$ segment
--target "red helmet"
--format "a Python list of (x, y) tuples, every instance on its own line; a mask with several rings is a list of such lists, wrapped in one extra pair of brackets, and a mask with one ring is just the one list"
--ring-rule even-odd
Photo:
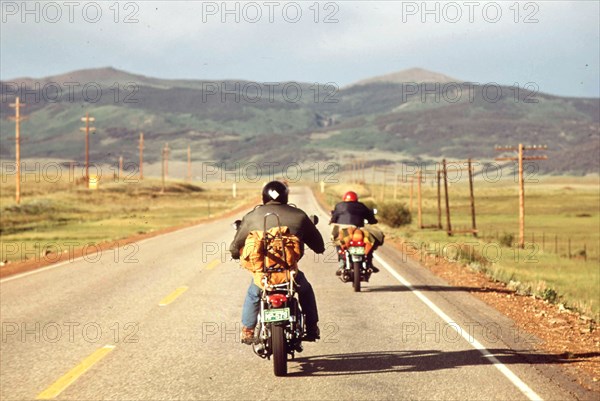
[(349, 191), (345, 193), (343, 197), (343, 201), (348, 202), (354, 202), (358, 201), (358, 196), (355, 192), (351, 191)]

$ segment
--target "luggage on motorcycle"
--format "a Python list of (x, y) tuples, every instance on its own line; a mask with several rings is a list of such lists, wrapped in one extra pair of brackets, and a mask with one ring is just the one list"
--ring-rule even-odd
[(360, 241), (364, 242), (365, 246), (365, 253), (370, 253), (376, 246), (376, 239), (364, 228), (359, 228), (350, 226), (348, 227), (340, 228), (338, 236), (338, 244), (342, 249), (346, 249), (349, 245), (350, 241)]
[(361, 228), (350, 226), (340, 228), (338, 236), (338, 241), (340, 246), (345, 250), (349, 245), (350, 241), (363, 241), (365, 244), (365, 250), (368, 254), (372, 247), (372, 241), (368, 233), (369, 232), (364, 232)]
[(366, 245), (366, 252), (368, 253), (376, 250), (379, 246), (383, 245), (385, 236), (383, 232), (377, 227), (373, 225), (369, 225), (361, 228), (350, 226), (344, 227), (340, 227), (338, 233), (337, 238), (334, 239), (336, 245), (340, 246), (344, 249), (347, 248), (350, 240), (358, 240), (362, 239)]
[(289, 281), (289, 271), (297, 271), (297, 264), (302, 256), (302, 244), (298, 237), (290, 233), (289, 228), (285, 226), (271, 228), (267, 230), (266, 241), (264, 232), (260, 230), (251, 231), (245, 241), (240, 260), (243, 267), (254, 273), (254, 281), (257, 286), (263, 288), (262, 278), (266, 275), (269, 285), (281, 284)]
[(369, 225), (362, 228), (363, 230), (367, 231), (370, 236), (374, 241), (374, 246), (373, 250), (374, 250), (378, 247), (384, 244), (384, 240), (385, 236), (383, 232), (377, 226), (373, 225)]

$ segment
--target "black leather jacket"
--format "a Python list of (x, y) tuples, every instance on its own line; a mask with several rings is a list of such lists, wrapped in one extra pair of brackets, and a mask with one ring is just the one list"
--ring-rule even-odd
[[(324, 241), (320, 233), (310, 218), (300, 209), (287, 204), (271, 201), (264, 205), (259, 205), (252, 211), (245, 215), (230, 246), (230, 251), (233, 259), (239, 259), (241, 250), (250, 231), (264, 229), (264, 216), (268, 213), (276, 213), (279, 217), (281, 226), (287, 226), (292, 234), (296, 235), (304, 245), (305, 244), (315, 252), (320, 254), (325, 251)], [(274, 216), (267, 219), (267, 229), (277, 226), (277, 220)]]
[(336, 205), (331, 218), (330, 223), (345, 224), (353, 225), (357, 227), (364, 227), (364, 221), (367, 220), (369, 224), (375, 224), (378, 222), (374, 215), (373, 211), (360, 202), (341, 202)]

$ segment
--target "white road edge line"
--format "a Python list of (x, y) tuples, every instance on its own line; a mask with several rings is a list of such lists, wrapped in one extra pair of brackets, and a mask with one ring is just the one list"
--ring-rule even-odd
[(468, 335), (466, 330), (464, 330), (436, 305), (420, 291), (416, 289), (403, 277), (382, 258), (378, 255), (374, 253), (374, 258), (393, 276), (403, 285), (405, 286), (427, 306), (456, 331), (471, 345), (480, 352), (486, 358), (510, 381), (530, 400), (535, 401), (543, 401), (543, 399), (536, 393), (514, 373), (507, 367), (503, 364), (480, 343), (474, 338)]

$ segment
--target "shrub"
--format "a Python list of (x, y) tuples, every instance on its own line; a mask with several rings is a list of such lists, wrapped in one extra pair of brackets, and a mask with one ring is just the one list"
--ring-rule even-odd
[(477, 251), (475, 247), (467, 244), (459, 244), (458, 250), (457, 259), (468, 265), (472, 263), (476, 264), (481, 268), (485, 267), (489, 265), (489, 261), (482, 255)]
[(514, 243), (514, 238), (513, 234), (509, 233), (504, 233), (499, 239), (500, 246), (501, 245), (507, 247), (512, 247)]
[(545, 288), (547, 289), (544, 289), (541, 295), (543, 299), (551, 303), (555, 303), (558, 299), (558, 295), (556, 291), (554, 289), (550, 288)]
[(412, 220), (411, 214), (408, 208), (405, 203), (394, 201), (389, 201), (381, 204), (379, 206), (377, 218), (382, 222), (392, 227), (401, 227), (399, 226), (410, 224)]
[(379, 207), (377, 205), (376, 202), (372, 199), (368, 199), (362, 200), (363, 199), (359, 200), (366, 206), (371, 209), (375, 209)]

